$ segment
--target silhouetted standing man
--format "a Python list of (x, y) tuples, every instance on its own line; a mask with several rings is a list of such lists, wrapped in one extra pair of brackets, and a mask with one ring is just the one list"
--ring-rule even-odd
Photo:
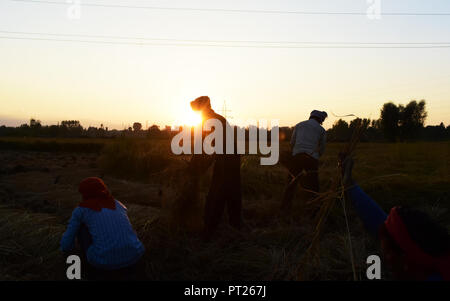
[(241, 189), (240, 168), (240, 155), (237, 154), (235, 146), (233, 154), (226, 154), (226, 129), (228, 125), (226, 119), (212, 110), (209, 97), (207, 96), (202, 96), (191, 102), (191, 108), (195, 111), (202, 113), (202, 127), (204, 122), (210, 119), (217, 119), (222, 124), (223, 134), (223, 154), (216, 154), (210, 155), (204, 154), (198, 155), (194, 154), (190, 162), (190, 170), (193, 177), (198, 177), (207, 170), (207, 169), (214, 161), (214, 168), (210, 188), (206, 199), (204, 217), (204, 238), (209, 241), (217, 229), (226, 205), (230, 225), (240, 230), (242, 223), (241, 211), (242, 207)]

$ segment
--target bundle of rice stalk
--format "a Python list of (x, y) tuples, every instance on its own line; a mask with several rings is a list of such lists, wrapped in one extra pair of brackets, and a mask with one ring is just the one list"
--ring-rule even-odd
[[(304, 279), (304, 267), (310, 265), (314, 266), (318, 264), (319, 256), (319, 252), (318, 247), (321, 236), (323, 232), (324, 225), (336, 202), (339, 199), (342, 205), (346, 224), (346, 228), (349, 242), (349, 255), (352, 266), (354, 280), (357, 280), (355, 266), (353, 256), (353, 252), (349, 226), (348, 224), (345, 200), (345, 190), (341, 173), (340, 168), (337, 167), (336, 176), (331, 179), (331, 185), (329, 190), (323, 193), (318, 193), (316, 198), (315, 198), (309, 203), (314, 204), (318, 204), (319, 210), (315, 219), (315, 225), (316, 225), (312, 234), (311, 242), (300, 262), (299, 269), (297, 273), (297, 279), (300, 280)], [(336, 166), (339, 167), (341, 160), (354, 155), (358, 143), (363, 133), (365, 128), (360, 119), (357, 119), (355, 127), (349, 142), (346, 144), (340, 152)]]
[(182, 170), (178, 169), (175, 173), (172, 173), (170, 177), (167, 177), (166, 185), (160, 189), (161, 197), (162, 209), (168, 219), (168, 224), (171, 230), (177, 231), (181, 230), (191, 232), (199, 232), (203, 227), (203, 208), (201, 200), (200, 181), (200, 177), (194, 177), (186, 170)]

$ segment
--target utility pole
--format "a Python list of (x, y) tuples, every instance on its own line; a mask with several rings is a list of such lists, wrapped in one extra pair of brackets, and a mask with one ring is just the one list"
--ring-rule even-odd
[(227, 109), (226, 100), (224, 100), (223, 107), (222, 106), (222, 111), (221, 111), (224, 118), (226, 119), (230, 118), (230, 119), (234, 118), (232, 116), (228, 116), (228, 112), (230, 112), (232, 111)]

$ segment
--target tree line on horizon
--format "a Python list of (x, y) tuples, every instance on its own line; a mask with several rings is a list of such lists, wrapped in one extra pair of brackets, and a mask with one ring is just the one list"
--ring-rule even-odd
[(350, 121), (349, 123), (342, 119), (335, 122), (331, 129), (327, 130), (327, 137), (329, 141), (336, 141), (341, 142), (349, 140), (353, 132), (360, 123), (364, 129), (363, 134), (360, 139), (364, 142), (373, 141), (386, 141), (390, 142), (413, 141), (426, 140), (431, 141), (450, 140), (450, 126), (445, 127), (443, 122), (435, 126), (424, 126), (428, 114), (426, 110), (426, 100), (418, 101), (412, 100), (406, 105), (399, 104), (397, 105), (392, 102), (388, 102), (383, 105), (380, 111), (380, 118), (375, 120), (357, 118)]
[[(381, 107), (379, 119), (356, 118), (348, 122), (342, 119), (337, 120), (327, 132), (327, 140), (331, 142), (344, 142), (349, 140), (356, 128), (360, 126), (364, 128), (363, 134), (360, 138), (362, 142), (376, 142), (417, 141), (422, 140), (435, 141), (450, 140), (450, 126), (445, 127), (442, 122), (436, 126), (424, 126), (427, 115), (425, 100), (417, 101), (413, 100), (406, 105), (397, 105), (392, 102), (387, 102)], [(62, 121), (56, 125), (43, 126), (39, 120), (30, 119), (30, 123), (15, 127), (0, 126), (0, 136), (9, 137), (25, 137), (80, 138), (105, 138), (128, 137), (151, 138), (169, 138), (176, 134), (168, 125), (162, 131), (159, 126), (153, 125), (143, 131), (141, 123), (135, 122), (132, 127), (122, 130), (110, 130), (105, 126), (83, 128), (78, 120), (68, 120)], [(293, 127), (280, 127), (280, 140), (289, 140), (292, 134)]]

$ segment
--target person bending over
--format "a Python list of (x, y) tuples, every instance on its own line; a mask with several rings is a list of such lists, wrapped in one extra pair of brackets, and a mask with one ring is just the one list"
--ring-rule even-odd
[(230, 154), (226, 153), (226, 128), (230, 126), (225, 118), (214, 111), (211, 107), (210, 98), (207, 96), (202, 96), (190, 102), (191, 109), (202, 114), (202, 127), (207, 120), (214, 119), (218, 120), (222, 126), (222, 146), (223, 148), (221, 154), (215, 152), (213, 155), (201, 154), (193, 154), (188, 168), (192, 178), (198, 181), (200, 175), (205, 173), (209, 166), (214, 164), (211, 182), (205, 204), (204, 217), (204, 226), (203, 237), (205, 241), (209, 241), (214, 237), (226, 207), (230, 225), (238, 230), (243, 227), (242, 210), (241, 176), (240, 171), (240, 156), (237, 152), (236, 143), (234, 145), (234, 151)]
[(76, 237), (82, 251), (82, 262), (87, 265), (87, 278), (97, 280), (108, 279), (123, 280), (137, 276), (139, 268), (138, 263), (145, 251), (143, 244), (141, 243), (131, 225), (127, 215), (127, 208), (113, 197), (104, 183), (100, 178), (91, 177), (83, 180), (79, 185), (79, 191), (82, 196), (82, 200), (72, 213), (67, 229), (63, 235), (60, 243), (62, 252), (70, 252), (74, 247)]
[(340, 162), (346, 194), (369, 233), (380, 240), (382, 252), (389, 268), (393, 271), (393, 276), (399, 280), (415, 280), (419, 281), (430, 280), (450, 280), (450, 238), (446, 229), (436, 223), (426, 214), (412, 208), (397, 206), (392, 208), (387, 215), (377, 203), (364, 192), (352, 178), (353, 159), (341, 156)]
[[(326, 132), (322, 125), (327, 116), (326, 112), (314, 110), (312, 111), (308, 120), (298, 123), (294, 128), (290, 143), (292, 150), (292, 160), (288, 167), (289, 171), (294, 178), (289, 180), (289, 183), (285, 190), (281, 205), (283, 210), (287, 210), (291, 208), (293, 198), (299, 181), (302, 188), (307, 196), (308, 200), (314, 199), (319, 191), (319, 159), (323, 154), (325, 150), (326, 140)], [(306, 174), (300, 175), (303, 171)]]

